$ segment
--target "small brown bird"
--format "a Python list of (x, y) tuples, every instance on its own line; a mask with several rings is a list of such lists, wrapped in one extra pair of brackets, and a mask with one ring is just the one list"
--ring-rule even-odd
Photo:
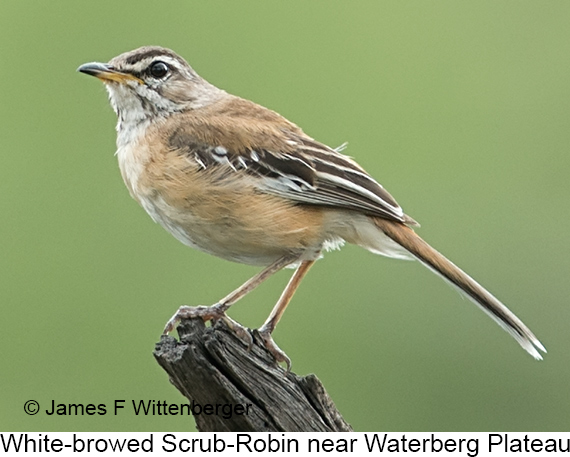
[(182, 306), (166, 325), (164, 333), (170, 332), (182, 318), (200, 317), (206, 320), (225, 319), (239, 334), (252, 341), (249, 332), (225, 315), (228, 308), (273, 274), (287, 266), (296, 266), (296, 270), (270, 315), (258, 332), (270, 352), (290, 368), (290, 360), (274, 343), (271, 334), (303, 277), (324, 251), (340, 247), (345, 242), (356, 244), (374, 253), (401, 259), (416, 259), (446, 280), (479, 306), (518, 341), (521, 346), (536, 359), (543, 359), (538, 350), (547, 352), (539, 340), (510, 310), (469, 276), (422, 240), (411, 228), (419, 225), (405, 213), (388, 192), (352, 159), (308, 136), (297, 126), (273, 111), (219, 89), (204, 80), (176, 52), (160, 47), (144, 47), (116, 56), (108, 63), (90, 63), (80, 66), (78, 71), (97, 77), (105, 83), (112, 106), (118, 117), (117, 156), (122, 176), (131, 195), (151, 217), (184, 244), (228, 260), (265, 267), (262, 271), (213, 306)]

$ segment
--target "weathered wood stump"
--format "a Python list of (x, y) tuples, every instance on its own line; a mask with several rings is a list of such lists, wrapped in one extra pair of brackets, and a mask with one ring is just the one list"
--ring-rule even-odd
[(200, 319), (184, 320), (178, 327), (179, 341), (169, 336), (163, 336), (154, 351), (155, 358), (168, 374), (172, 383), (189, 401), (194, 413), (197, 428), (201, 431), (238, 431), (243, 432), (266, 431), (280, 432), (311, 431), (352, 431), (350, 425), (346, 423), (316, 376), (312, 375), (301, 377), (280, 367), (255, 336), (253, 346), (248, 350), (246, 343), (239, 338), (221, 320), (210, 328)]

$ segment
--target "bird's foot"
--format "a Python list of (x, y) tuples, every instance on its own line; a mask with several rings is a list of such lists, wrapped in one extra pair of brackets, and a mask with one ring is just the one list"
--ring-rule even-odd
[(247, 351), (250, 351), (254, 341), (250, 330), (228, 316), (225, 313), (221, 319), (223, 320), (234, 333), (247, 344)]
[(163, 335), (166, 335), (174, 330), (179, 322), (183, 319), (201, 318), (204, 322), (211, 321), (214, 323), (220, 320), (224, 321), (233, 332), (246, 343), (249, 351), (253, 343), (253, 337), (248, 329), (226, 315), (224, 308), (219, 303), (211, 306), (181, 306), (167, 323), (163, 331)]
[(287, 368), (287, 372), (291, 372), (291, 362), (290, 358), (286, 355), (284, 351), (280, 349), (274, 341), (272, 337), (270, 332), (262, 328), (254, 331), (254, 333), (259, 336), (265, 347), (273, 356), (278, 363), (285, 362)]

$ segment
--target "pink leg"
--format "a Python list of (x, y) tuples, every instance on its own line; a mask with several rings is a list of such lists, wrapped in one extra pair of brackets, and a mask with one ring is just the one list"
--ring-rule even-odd
[(275, 343), (271, 335), (276, 326), (293, 296), (301, 281), (315, 261), (312, 260), (308, 261), (303, 261), (299, 266), (291, 278), (280, 298), (265, 322), (257, 331), (264, 342), (265, 346), (278, 362), (286, 362), (288, 372), (291, 368), (291, 362), (289, 358)]

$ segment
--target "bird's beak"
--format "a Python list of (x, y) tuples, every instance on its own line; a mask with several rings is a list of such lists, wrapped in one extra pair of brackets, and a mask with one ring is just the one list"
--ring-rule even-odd
[(111, 65), (97, 62), (92, 62), (81, 65), (77, 70), (77, 71), (94, 76), (106, 83), (109, 82), (125, 83), (128, 81), (135, 81), (143, 85), (143, 81), (139, 78), (130, 74), (121, 72), (113, 68)]

